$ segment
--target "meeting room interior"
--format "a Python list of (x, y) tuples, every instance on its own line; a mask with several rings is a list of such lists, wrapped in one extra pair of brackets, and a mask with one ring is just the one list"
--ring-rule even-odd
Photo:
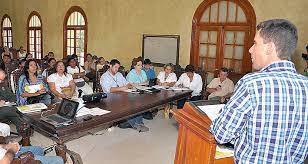
[[(1, 35), (0, 42), (0, 163), (40, 163), (57, 163), (114, 164), (126, 163), (143, 164), (169, 164), (256, 163), (303, 163), (308, 161), (308, 98), (308, 20), (307, 16), (308, 0), (0, 0)], [(40, 154), (31, 150), (24, 152), (22, 150), (29, 147), (40, 147), (44, 152)]]

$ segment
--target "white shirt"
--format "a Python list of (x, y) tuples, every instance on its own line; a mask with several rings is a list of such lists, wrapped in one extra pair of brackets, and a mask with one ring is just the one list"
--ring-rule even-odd
[(170, 73), (166, 79), (165, 77), (165, 73), (166, 72), (162, 71), (158, 74), (157, 78), (161, 83), (168, 82), (169, 83), (178, 81), (177, 80), (177, 78), (175, 73)]
[(175, 86), (183, 85), (183, 87), (190, 88), (188, 89), (193, 90), (192, 95), (193, 96), (199, 96), (202, 90), (202, 85), (203, 85), (201, 76), (198, 74), (194, 73), (193, 78), (193, 79), (191, 82), (190, 79), (187, 75), (187, 73), (183, 73), (180, 77), (178, 81), (176, 82)]
[(47, 81), (48, 83), (51, 82), (55, 83), (56, 89), (59, 93), (62, 93), (62, 91), (61, 87), (69, 87), (69, 83), (72, 79), (73, 81), (72, 75), (70, 74), (63, 75), (65, 74), (61, 75), (63, 76), (58, 75), (58, 73), (55, 73), (51, 74), (49, 77), (48, 75)]
[(220, 78), (215, 78), (209, 83), (211, 84), (208, 84), (207, 88), (217, 88), (220, 84), (221, 88), (221, 89), (212, 93), (208, 96), (208, 98), (219, 97), (221, 97), (234, 92), (234, 85), (233, 81), (232, 81), (228, 78), (227, 78), (222, 82), (221, 83)]
[[(10, 126), (6, 124), (2, 123), (0, 123), (0, 136), (1, 136), (5, 137), (10, 135)], [(0, 148), (0, 159), (2, 159), (5, 155), (7, 151), (6, 149)]]
[(26, 57), (26, 51), (23, 52), (25, 53), (20, 53), (20, 51), (18, 52), (18, 56), (21, 60), (22, 59)]
[[(67, 69), (67, 73), (72, 74), (77, 73), (81, 73), (86, 71), (80, 66), (81, 67), (75, 66), (75, 68), (73, 68), (70, 66), (68, 66)], [(80, 67), (80, 72), (79, 70)]]

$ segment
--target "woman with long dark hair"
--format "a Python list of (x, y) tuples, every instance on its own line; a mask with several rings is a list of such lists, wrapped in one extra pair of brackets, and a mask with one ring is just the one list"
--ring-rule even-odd
[(37, 103), (43, 103), (47, 105), (51, 103), (51, 97), (48, 92), (48, 87), (44, 81), (42, 75), (37, 74), (37, 64), (35, 59), (30, 59), (26, 61), (23, 72), (19, 79), (18, 86), (16, 94), (17, 98), (17, 105), (23, 105)]

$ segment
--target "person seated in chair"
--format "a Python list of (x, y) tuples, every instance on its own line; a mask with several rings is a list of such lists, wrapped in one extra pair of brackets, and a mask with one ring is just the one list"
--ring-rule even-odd
[(153, 79), (155, 79), (155, 73), (153, 69), (150, 67), (152, 67), (152, 63), (150, 59), (145, 59), (143, 63), (143, 67), (144, 65), (143, 69), (145, 72), (149, 81)]
[(55, 97), (54, 101), (57, 102), (62, 100), (62, 98), (66, 98), (69, 99), (73, 97), (77, 97), (76, 86), (73, 79), (72, 75), (67, 73), (66, 68), (63, 62), (64, 61), (57, 61), (55, 64), (55, 66), (56, 72), (47, 77), (47, 81), (51, 92)]
[[(27, 146), (21, 147), (18, 142), (14, 142), (15, 143), (0, 144), (0, 163), (3, 164), (9, 164), (15, 159), (13, 158), (17, 158), (22, 154), (29, 151), (30, 152), (34, 155), (34, 159), (37, 160), (38, 160), (44, 164), (64, 164), (64, 162), (62, 158), (58, 156), (44, 156), (44, 150), (42, 147), (34, 146)], [(9, 126), (5, 124), (0, 124), (0, 130), (4, 128), (9, 128)], [(0, 131), (0, 134), (4, 132)], [(7, 130), (10, 131), (10, 129)]]
[(176, 83), (177, 79), (176, 75), (177, 74), (173, 73), (173, 64), (171, 63), (169, 63), (164, 66), (164, 71), (162, 71), (158, 74), (157, 79), (157, 84), (161, 86), (172, 87)]
[(147, 76), (144, 70), (142, 70), (143, 62), (141, 57), (137, 57), (139, 58), (134, 58), (132, 62), (132, 66), (131, 67), (133, 68), (128, 74), (126, 78), (128, 82), (134, 86), (144, 86), (148, 84)]
[(47, 81), (47, 77), (52, 73), (53, 73), (54, 69), (55, 71), (54, 66), (55, 66), (56, 60), (55, 58), (51, 58), (49, 59), (48, 60), (48, 67), (43, 71), (42, 76), (43, 76), (45, 81)]
[[(100, 82), (102, 88), (105, 93), (123, 92), (127, 90), (132, 87), (132, 83), (131, 85), (123, 76), (120, 72), (118, 72), (120, 66), (120, 62), (116, 59), (112, 59), (110, 62), (110, 66), (109, 70), (104, 73), (101, 77)], [(128, 125), (127, 127), (135, 129), (140, 132), (145, 132), (149, 130), (149, 128), (144, 125), (142, 121), (142, 116), (136, 116), (136, 117), (129, 118), (127, 122), (123, 123), (124, 124), (128, 123), (129, 127)]]
[(11, 63), (12, 59), (11, 61), (11, 56), (6, 54), (3, 56), (3, 62), (7, 68), (8, 66), (9, 65), (13, 63)]
[(93, 94), (93, 90), (88, 83), (86, 83), (87, 80), (85, 79), (89, 79), (85, 76), (85, 70), (77, 64), (75, 57), (72, 57), (68, 59), (68, 60), (67, 73), (71, 74), (78, 89), (82, 91), (82, 95), (84, 95)]
[(228, 99), (231, 97), (234, 91), (234, 83), (228, 77), (228, 69), (223, 67), (220, 71), (219, 73), (219, 77), (218, 78), (214, 78), (207, 87), (206, 91), (210, 93), (210, 94), (208, 97), (209, 100), (220, 100), (220, 102), (224, 103)]
[(24, 50), (23, 46), (19, 46), (21, 47), (19, 48), (17, 56), (19, 60), (25, 59), (27, 53), (25, 49)]
[(20, 77), (19, 79), (18, 86), (16, 94), (17, 100), (17, 104), (18, 106), (36, 103), (43, 103), (47, 105), (51, 104), (51, 97), (48, 92), (48, 88), (47, 84), (43, 81), (43, 76), (38, 74), (37, 71), (37, 64), (35, 59), (30, 59), (26, 61), (23, 73)]
[(97, 63), (96, 67), (97, 71), (101, 70), (102, 69), (108, 65), (108, 64), (104, 58), (105, 57), (99, 57)]
[(4, 50), (1, 55), (1, 59), (3, 59), (4, 55), (9, 55), (11, 59), (13, 58), (13, 54), (10, 52), (8, 47), (6, 46), (2, 49)]
[[(185, 69), (185, 73), (182, 74), (179, 79), (175, 84), (175, 86), (180, 87), (188, 88), (193, 91), (191, 96), (190, 101), (196, 101), (201, 99), (201, 95), (202, 87), (203, 85), (201, 76), (199, 74), (195, 73), (195, 70), (193, 65), (187, 65)], [(179, 100), (177, 104), (177, 108), (180, 109), (182, 109), (184, 105), (185, 101), (185, 99), (183, 100)]]
[(17, 113), (16, 112), (16, 107), (12, 106), (8, 106), (9, 103), (15, 103), (16, 101), (16, 97), (14, 93), (13, 94), (10, 88), (9, 89), (6, 83), (4, 83), (5, 78), (6, 74), (5, 75), (4, 69), (5, 69), (3, 64), (0, 64), (0, 88), (1, 86), (0, 93), (0, 119), (7, 119), (13, 123), (16, 127), (17, 131), (19, 131), (19, 128), (21, 124), (21, 121)]

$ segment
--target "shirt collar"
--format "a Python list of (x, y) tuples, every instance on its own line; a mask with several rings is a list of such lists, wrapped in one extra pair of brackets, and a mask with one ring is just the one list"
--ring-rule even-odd
[(296, 72), (296, 70), (293, 62), (285, 60), (280, 61), (274, 62), (272, 63), (260, 70), (260, 72), (278, 72), (283, 71)]

